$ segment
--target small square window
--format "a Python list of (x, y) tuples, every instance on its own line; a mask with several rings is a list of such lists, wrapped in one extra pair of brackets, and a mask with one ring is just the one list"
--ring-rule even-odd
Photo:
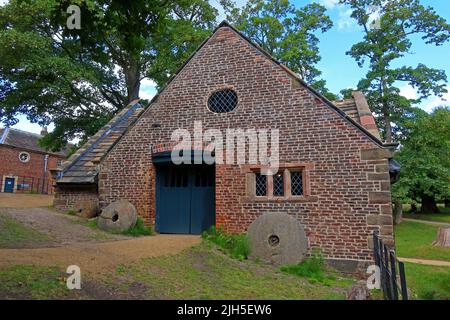
[(298, 196), (303, 195), (303, 189), (302, 176), (302, 172), (296, 171), (290, 173), (291, 179), (291, 194), (294, 196)]
[(255, 176), (256, 180), (256, 196), (267, 196), (267, 177), (266, 175), (262, 175), (259, 173), (258, 172)]
[(273, 176), (273, 195), (277, 197), (285, 196), (284, 195), (284, 181), (283, 174), (281, 173), (279, 173)]

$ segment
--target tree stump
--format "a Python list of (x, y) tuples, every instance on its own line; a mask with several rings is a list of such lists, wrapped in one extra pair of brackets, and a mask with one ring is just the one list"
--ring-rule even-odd
[(433, 244), (435, 246), (450, 247), (450, 228), (439, 228), (437, 237)]

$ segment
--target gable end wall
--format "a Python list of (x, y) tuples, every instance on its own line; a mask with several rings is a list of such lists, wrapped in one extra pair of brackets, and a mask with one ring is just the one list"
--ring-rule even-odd
[[(256, 217), (267, 212), (284, 212), (293, 216), (306, 226), (310, 248), (319, 247), (328, 259), (344, 261), (369, 261), (373, 258), (370, 246), (371, 233), (378, 229), (386, 240), (392, 241), (393, 237), (387, 153), (361, 131), (315, 96), (303, 86), (293, 82), (293, 77), (229, 28), (221, 27), (197, 53), (110, 152), (102, 162), (99, 176), (99, 202), (101, 207), (120, 199), (127, 199), (135, 205), (141, 217), (149, 224), (155, 224), (155, 169), (152, 163), (152, 150), (166, 150), (173, 130), (184, 127), (192, 132), (195, 120), (203, 121), (203, 130), (215, 128), (225, 132), (226, 128), (277, 128), (280, 132), (280, 163), (312, 163), (315, 167), (310, 172), (311, 201), (251, 201), (246, 196), (246, 179), (239, 165), (216, 165), (216, 224), (229, 232), (243, 232)], [(211, 92), (222, 88), (234, 88), (240, 100), (235, 110), (225, 114), (214, 114), (207, 110), (206, 103)]]

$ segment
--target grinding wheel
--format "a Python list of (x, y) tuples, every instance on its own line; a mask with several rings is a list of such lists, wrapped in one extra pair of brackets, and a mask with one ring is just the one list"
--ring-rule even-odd
[(277, 265), (290, 264), (295, 264), (303, 261), (307, 252), (308, 242), (303, 225), (296, 219), (287, 214), (279, 213), (267, 213), (259, 217), (253, 221), (248, 230), (248, 234), (251, 247), (251, 258), (257, 258), (262, 261)]
[(136, 223), (137, 219), (137, 212), (134, 206), (129, 202), (125, 200), (119, 200), (108, 205), (102, 212), (98, 219), (97, 226), (101, 229), (108, 231), (115, 232), (121, 232), (126, 231), (133, 227)]

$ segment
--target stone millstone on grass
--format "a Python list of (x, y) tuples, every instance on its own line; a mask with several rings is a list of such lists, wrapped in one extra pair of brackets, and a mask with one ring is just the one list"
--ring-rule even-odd
[(302, 224), (296, 219), (287, 214), (279, 213), (268, 213), (259, 217), (253, 221), (248, 230), (248, 234), (251, 248), (250, 258), (257, 258), (265, 262), (277, 265), (301, 263), (304, 259), (307, 251), (307, 238)]
[(122, 232), (126, 231), (135, 226), (137, 219), (137, 212), (134, 206), (129, 202), (125, 200), (120, 200), (110, 204), (104, 209), (98, 219), (97, 224), (98, 227), (103, 230), (113, 232)]
[(434, 247), (435, 246), (450, 247), (450, 228), (439, 228), (437, 239), (433, 242)]

